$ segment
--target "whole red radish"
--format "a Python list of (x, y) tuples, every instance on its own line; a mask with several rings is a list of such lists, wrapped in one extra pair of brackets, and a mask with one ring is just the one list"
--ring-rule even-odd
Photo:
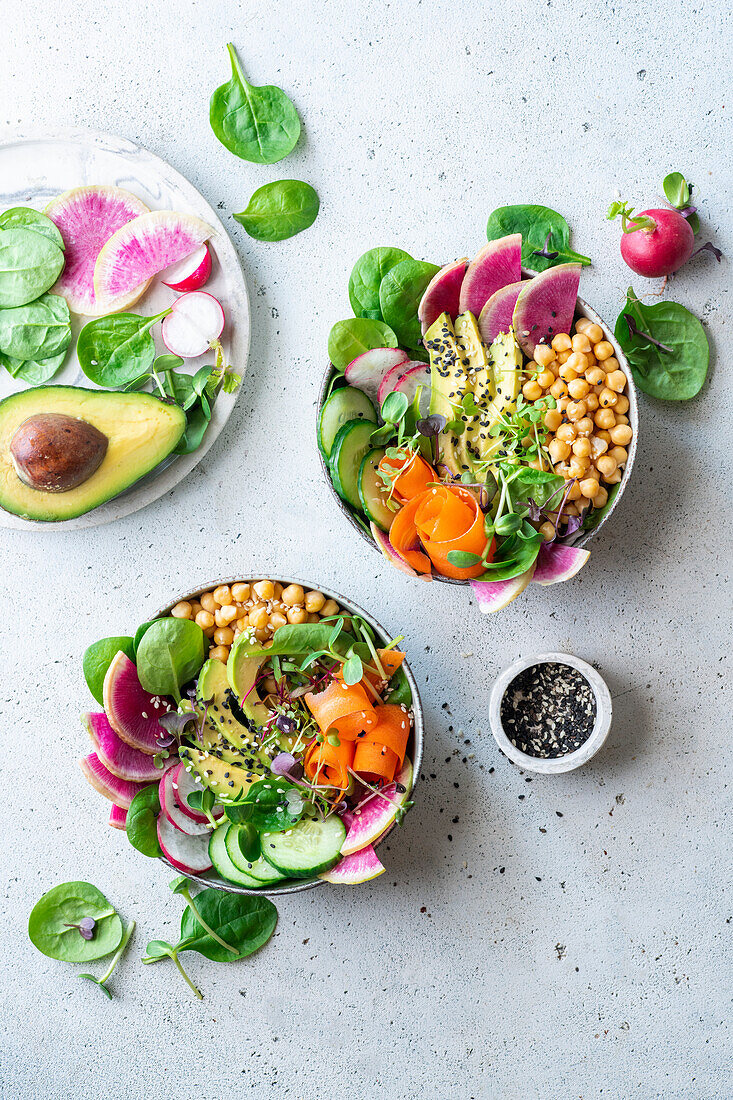
[(612, 221), (619, 213), (622, 218), (621, 254), (626, 264), (636, 273), (648, 278), (666, 276), (678, 270), (691, 257), (694, 247), (694, 233), (687, 220), (675, 209), (650, 209), (637, 214), (624, 202), (614, 202), (609, 209), (608, 218)]

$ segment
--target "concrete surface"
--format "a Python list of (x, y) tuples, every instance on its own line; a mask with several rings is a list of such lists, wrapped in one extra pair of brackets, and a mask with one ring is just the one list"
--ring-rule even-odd
[[(731, 256), (729, 21), (723, 5), (549, 0), (548, 4), (403, 2), (109, 3), (5, 0), (0, 52), (3, 125), (107, 127), (170, 159), (227, 216), (266, 180), (300, 176), (318, 187), (323, 209), (313, 229), (282, 245), (256, 244), (230, 221), (250, 281), (254, 334), (246, 390), (227, 429), (198, 470), (166, 498), (117, 524), (74, 534), (51, 530), (3, 534), (2, 861), (0, 1092), (4, 1100), (221, 1100), (225, 1097), (565, 1100), (727, 1100), (733, 1093), (730, 1020), (730, 695), (730, 538), (724, 515), (730, 502), (729, 264), (702, 257), (671, 281), (667, 294), (703, 317), (716, 355), (703, 397), (679, 408), (643, 400), (640, 455), (623, 507), (574, 582), (527, 596), (489, 621), (453, 588), (417, 588), (351, 535), (322, 484), (313, 439), (314, 406), (330, 323), (347, 314), (346, 280), (353, 261), (367, 247), (390, 242), (439, 262), (481, 247), (487, 214), (505, 201), (543, 201), (569, 216), (577, 248), (595, 258), (580, 291), (607, 318), (615, 318), (630, 278), (618, 255), (618, 230), (603, 219), (616, 188), (641, 206), (654, 204), (664, 173), (679, 168), (697, 184), (704, 229)], [(255, 569), (305, 575), (343, 590), (405, 635), (427, 708), (429, 747), (413, 813), (388, 846), (386, 875), (356, 890), (324, 888), (282, 901), (277, 936), (259, 955), (233, 966), (188, 959), (206, 1000), (197, 1003), (169, 963), (143, 968), (138, 961), (149, 938), (173, 936), (181, 908), (161, 867), (140, 857), (106, 823), (106, 804), (85, 785), (75, 761), (88, 748), (77, 715), (91, 704), (79, 669), (83, 648), (100, 635), (127, 631), (176, 591), (218, 575)], [(568, 649), (599, 665), (615, 695), (615, 724), (606, 749), (578, 774), (530, 780), (499, 755), (486, 725), (489, 684), (502, 665), (531, 649)], [(98, 884), (139, 930), (114, 982), (115, 1001), (32, 948), (24, 931), (30, 906), (51, 884), (80, 877)], [(238, 161), (213, 139), (206, 116), (209, 93), (229, 76), (224, 44), (232, 38), (255, 83), (277, 82), (290, 92), (304, 120), (304, 138), (288, 161), (268, 169)]]

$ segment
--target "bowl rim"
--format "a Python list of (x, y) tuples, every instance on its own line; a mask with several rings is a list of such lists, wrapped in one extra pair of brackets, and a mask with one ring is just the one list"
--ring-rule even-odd
[[(364, 618), (380, 637), (387, 641), (391, 640), (389, 634), (377, 619), (353, 601), (328, 587), (298, 578), (278, 576), (268, 571), (249, 570), (233, 576), (202, 584), (175, 598), (153, 614), (152, 618), (156, 619), (168, 615), (176, 603), (193, 599), (220, 585), (230, 585), (243, 581), (253, 581), (265, 579), (287, 584), (300, 584), (307, 590), (316, 590), (335, 600), (348, 612)], [(296, 881), (289, 880), (289, 885), (264, 889), (247, 888), (218, 878), (207, 877), (211, 872), (201, 874), (187, 873), (186, 877), (205, 887), (212, 887), (233, 893), (272, 897), (301, 892), (311, 888), (326, 885), (325, 881), (319, 878)], [(412, 748), (413, 783), (410, 795), (414, 794), (419, 781), (424, 749), (424, 711), (416, 679), (407, 659), (402, 663), (412, 694), (412, 729), (409, 737)], [(375, 850), (390, 835), (397, 823), (393, 821), (389, 827), (374, 843)], [(159, 859), (168, 867), (180, 874), (179, 870), (162, 855)]]
[[(523, 769), (542, 774), (560, 774), (572, 771), (586, 763), (597, 753), (607, 739), (611, 727), (612, 715), (612, 699), (607, 684), (595, 668), (583, 659), (571, 654), (556, 652), (543, 652), (520, 658), (505, 668), (494, 681), (489, 698), (489, 720), (492, 733), (499, 748), (509, 760)], [(546, 663), (564, 664), (579, 671), (591, 685), (596, 702), (596, 716), (593, 729), (587, 740), (577, 749), (560, 757), (548, 758), (533, 757), (517, 748), (511, 741), (505, 731), (501, 719), (501, 703), (509, 685), (522, 671), (535, 665)]]
[[(605, 339), (611, 343), (616, 357), (627, 378), (626, 395), (629, 401), (628, 418), (634, 434), (628, 448), (628, 458), (619, 489), (609, 510), (597, 525), (577, 538), (571, 545), (580, 548), (584, 548), (604, 526), (616, 510), (628, 484), (636, 456), (638, 440), (638, 404), (636, 387), (628, 360), (613, 332), (600, 316), (585, 300), (578, 296), (573, 320), (583, 317), (599, 325), (602, 329)], [(318, 454), (324, 479), (342, 514), (358, 533), (377, 553), (382, 553), (372, 538), (355, 518), (347, 505), (338, 494), (334, 488), (324, 456), (318, 446)], [(316, 418), (316, 432), (319, 417), (335, 372), (333, 365), (329, 362), (318, 394)], [(470, 580), (450, 578), (433, 573), (431, 579), (443, 583), (462, 586), (470, 585)], [(537, 274), (523, 267), (521, 276), (531, 279)]]

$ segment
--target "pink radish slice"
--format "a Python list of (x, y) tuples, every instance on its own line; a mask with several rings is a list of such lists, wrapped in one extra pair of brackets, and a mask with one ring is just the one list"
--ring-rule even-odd
[(184, 815), (176, 803), (174, 794), (172, 777), (174, 768), (161, 777), (159, 785), (159, 798), (162, 811), (173, 827), (191, 836), (208, 834), (209, 828), (204, 824)]
[(105, 710), (111, 727), (125, 743), (135, 749), (152, 756), (160, 751), (159, 739), (168, 736), (157, 719), (172, 708), (168, 698), (149, 695), (141, 686), (135, 665), (121, 650), (110, 665), (104, 680), (103, 695)]
[(392, 368), (384, 377), (379, 387), (378, 394), (378, 402), (380, 406), (383, 402), (389, 393), (393, 392), (404, 375), (416, 367), (423, 367), (426, 365), (417, 361), (407, 360)]
[(409, 565), (402, 559), (392, 545), (387, 534), (378, 527), (374, 522), (370, 522), (370, 528), (376, 544), (385, 558), (399, 570), (407, 575), (421, 580), (432, 581), (432, 574), (419, 574)]
[(524, 284), (520, 281), (515, 283), (511, 283), (495, 292), (488, 300), (482, 309), (478, 319), (478, 325), (482, 339), (489, 346), (500, 333), (509, 333), (512, 327), (514, 310), (517, 299)]
[(117, 735), (109, 723), (106, 713), (83, 713), (82, 719), (95, 746), (96, 754), (108, 770), (119, 778), (135, 782), (150, 782), (159, 780), (162, 771), (154, 765), (154, 757), (130, 746)]
[(530, 569), (516, 577), (505, 581), (485, 582), (471, 580), (470, 583), (477, 601), (480, 611), (485, 614), (494, 612), (504, 608), (524, 591), (531, 580), (535, 570), (535, 564)]
[(532, 358), (536, 346), (542, 342), (550, 342), (557, 333), (570, 333), (573, 322), (582, 267), (579, 263), (566, 263), (549, 269), (524, 282), (514, 308), (513, 325), (517, 341), (527, 357)]
[(126, 830), (127, 809), (126, 809), (113, 805), (110, 810), (109, 825), (114, 828)]
[(330, 870), (317, 876), (327, 882), (338, 884), (356, 885), (370, 880), (383, 873), (386, 869), (379, 860), (372, 846), (367, 846), (359, 851), (344, 857)]
[(157, 821), (157, 831), (159, 843), (165, 857), (175, 868), (185, 874), (199, 874), (211, 868), (212, 864), (209, 858), (208, 849), (209, 837), (202, 835), (187, 835), (174, 827), (164, 814), (159, 814)]
[(96, 753), (92, 752), (80, 760), (80, 766), (87, 780), (98, 792), (118, 806), (124, 809), (128, 809), (135, 795), (148, 784), (127, 781), (114, 776), (103, 764)]
[[(201, 790), (201, 784), (197, 784), (192, 776), (187, 770), (183, 761), (173, 769), (171, 777), (172, 789), (176, 805), (184, 816), (198, 823), (206, 823), (208, 819), (204, 814), (191, 808), (187, 802), (188, 795), (194, 791)], [(212, 813), (216, 819), (224, 815), (224, 808), (220, 806), (215, 806)]]
[(581, 548), (569, 546), (555, 542), (550, 544), (544, 543), (540, 548), (532, 581), (544, 586), (568, 580), (574, 576), (586, 563), (590, 556), (590, 552)]
[(423, 334), (444, 311), (453, 319), (459, 314), (459, 300), (461, 287), (468, 263), (468, 258), (464, 257), (442, 267), (428, 285), (419, 304), (418, 313)]
[(394, 391), (405, 393), (410, 403), (414, 402), (418, 388), (422, 387), (420, 399), (420, 413), (425, 416), (429, 410), (431, 395), (431, 374), (430, 367), (426, 364), (416, 364), (400, 376), (399, 380), (394, 387)]
[(345, 369), (345, 377), (348, 384), (363, 391), (374, 403), (378, 402), (379, 387), (385, 377), (393, 368), (408, 362), (408, 357), (406, 353), (398, 349), (386, 348), (377, 348), (366, 352), (354, 359)]
[(183, 358), (194, 358), (207, 352), (222, 333), (225, 321), (224, 311), (217, 299), (207, 292), (197, 291), (182, 295), (173, 305), (172, 312), (162, 321), (161, 332), (164, 343), (170, 352)]
[(50, 202), (44, 211), (61, 232), (66, 247), (64, 271), (50, 291), (65, 298), (72, 312), (91, 316), (124, 310), (138, 300), (147, 288), (148, 280), (144, 278), (133, 288), (101, 304), (96, 297), (94, 287), (94, 270), (97, 259), (103, 247), (116, 232), (132, 220), (148, 212), (147, 206), (138, 198), (126, 190), (110, 186), (84, 186), (67, 191)]
[(460, 312), (471, 311), (477, 318), (488, 300), (495, 292), (510, 283), (521, 281), (521, 234), (517, 233), (490, 242), (480, 250), (468, 266), (461, 288), (459, 306)]
[(180, 261), (164, 271), (161, 276), (161, 281), (172, 290), (181, 293), (197, 290), (204, 286), (210, 276), (212, 268), (211, 254), (208, 245), (205, 243), (188, 257)]
[[(340, 815), (347, 828), (347, 834), (341, 850), (343, 856), (347, 856), (375, 843), (394, 822), (398, 809), (407, 799), (412, 786), (413, 767), (409, 759), (406, 757), (395, 781), (383, 790), (384, 797), (376, 795), (362, 806), (350, 813), (348, 822), (345, 814)], [(398, 792), (398, 786), (404, 789)]]

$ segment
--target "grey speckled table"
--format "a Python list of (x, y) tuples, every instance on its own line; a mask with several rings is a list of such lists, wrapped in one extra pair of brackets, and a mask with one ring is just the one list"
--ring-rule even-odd
[[(727, 1100), (733, 1093), (729, 1020), (730, 908), (730, 697), (730, 536), (724, 520), (731, 503), (729, 264), (701, 258), (670, 282), (669, 295), (702, 316), (716, 354), (705, 394), (685, 407), (643, 401), (640, 454), (623, 506), (574, 582), (527, 595), (498, 616), (484, 620), (464, 596), (440, 584), (418, 589), (352, 536), (321, 483), (313, 438), (314, 405), (330, 323), (347, 312), (346, 283), (352, 260), (373, 244), (394, 243), (439, 262), (480, 247), (488, 212), (509, 201), (544, 201), (569, 215), (579, 249), (595, 258), (581, 292), (606, 318), (614, 318), (629, 280), (604, 211), (614, 191), (652, 206), (665, 171), (681, 169), (697, 184), (703, 227), (731, 255), (730, 81), (722, 50), (731, 28), (722, 3), (618, 2), (478, 3), (392, 0), (130, 3), (5, 0), (0, 51), (1, 124), (106, 128), (143, 143), (181, 170), (226, 217), (265, 181), (283, 176), (310, 179), (322, 197), (322, 213), (313, 229), (282, 245), (257, 244), (229, 222), (249, 279), (254, 310), (252, 360), (238, 409), (204, 463), (170, 495), (133, 517), (89, 532), (4, 533), (2, 740), (0, 1095), (5, 1100), (221, 1100), (225, 1097), (555, 1100)], [(252, 567), (297, 573), (342, 589), (406, 636), (427, 709), (428, 751), (414, 811), (384, 852), (388, 873), (354, 892), (327, 887), (282, 901), (277, 936), (257, 957), (232, 967), (189, 958), (207, 999), (195, 1003), (171, 965), (144, 968), (137, 962), (148, 938), (174, 935), (180, 907), (159, 865), (139, 857), (106, 823), (105, 804), (84, 783), (75, 761), (87, 749), (77, 713), (90, 704), (80, 674), (80, 653), (98, 635), (124, 632), (181, 587)], [(613, 690), (616, 719), (606, 750), (578, 774), (530, 781), (497, 752), (486, 725), (489, 684), (502, 665), (530, 649), (569, 649), (598, 664)], [(109, 1003), (69, 967), (36, 954), (24, 934), (29, 908), (49, 885), (81, 876), (98, 884), (139, 927)], [(304, 120), (304, 137), (290, 160), (268, 169), (235, 160), (215, 141), (208, 127), (207, 96), (228, 74), (224, 43), (235, 40), (253, 81), (281, 83), (292, 95)]]

